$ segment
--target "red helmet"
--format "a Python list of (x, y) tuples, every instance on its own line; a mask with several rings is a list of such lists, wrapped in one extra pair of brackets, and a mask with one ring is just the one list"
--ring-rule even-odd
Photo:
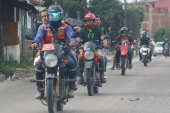
[[(96, 17), (91, 13), (89, 13), (85, 15), (84, 20), (85, 27), (93, 27), (95, 23)], [(93, 23), (89, 24), (86, 24), (87, 19), (88, 20), (93, 20)]]

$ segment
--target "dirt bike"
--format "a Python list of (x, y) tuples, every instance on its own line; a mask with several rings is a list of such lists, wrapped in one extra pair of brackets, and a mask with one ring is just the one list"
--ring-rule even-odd
[[(42, 63), (42, 67), (43, 67), (45, 71), (44, 80), (36, 80), (36, 82), (42, 82), (44, 87), (44, 88), (40, 90), (44, 91), (44, 95), (42, 99), (40, 99), (43, 105), (48, 106), (48, 109), (49, 113), (56, 113), (56, 111), (62, 111), (64, 106), (68, 101), (69, 82), (76, 82), (76, 79), (69, 79), (68, 70), (66, 67), (66, 64), (68, 64), (68, 60), (63, 60), (64, 56), (69, 55), (71, 55), (70, 48), (70, 47), (68, 44), (58, 40), (55, 44), (46, 44), (42, 46), (39, 46), (35, 49), (40, 50), (41, 50), (40, 55), (41, 61), (37, 61), (36, 63), (37, 65), (41, 63)], [(30, 38), (27, 36), (26, 38), (29, 40), (33, 40), (34, 39)]]
[(150, 51), (150, 47), (149, 49), (148, 45), (142, 45), (142, 48), (140, 49), (140, 53), (142, 57), (142, 61), (144, 64), (144, 66), (147, 66), (147, 64), (149, 61), (148, 62)]
[[(81, 85), (86, 86), (87, 86), (88, 95), (91, 96), (93, 96), (94, 93), (99, 93), (99, 87), (101, 87), (101, 83), (102, 85), (100, 78), (100, 70), (101, 70), (99, 66), (99, 60), (101, 57), (101, 55), (97, 55), (97, 51), (98, 49), (102, 49), (104, 46), (100, 44), (99, 45), (99, 41), (93, 42), (90, 41), (86, 42), (83, 46), (82, 56), (83, 56), (83, 64), (81, 65), (84, 65), (84, 72), (83, 79), (84, 77), (83, 84)], [(106, 35), (102, 41), (106, 39), (108, 39), (112, 36), (109, 35)], [(81, 56), (78, 55), (79, 58), (81, 58)]]
[(117, 70), (121, 70), (121, 75), (125, 75), (125, 72), (128, 67), (129, 69), (129, 65), (128, 60), (129, 60), (128, 55), (128, 46), (129, 48), (128, 44), (135, 44), (133, 42), (129, 42), (129, 43), (125, 41), (121, 42), (117, 42), (115, 43), (119, 43), (120, 47), (120, 62), (116, 67)]

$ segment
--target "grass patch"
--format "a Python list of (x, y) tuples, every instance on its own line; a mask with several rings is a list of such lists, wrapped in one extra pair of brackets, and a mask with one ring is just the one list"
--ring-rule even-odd
[(107, 59), (107, 62), (111, 62), (111, 60)]
[[(27, 53), (26, 55), (20, 55), (20, 63), (17, 62), (19, 61), (16, 61), (13, 55), (9, 55), (8, 60), (7, 59), (6, 55), (5, 57), (4, 55), (3, 60), (0, 61), (0, 73), (2, 73), (6, 75), (6, 79), (7, 78), (10, 76), (14, 75), (14, 73), (18, 73), (22, 72), (23, 73), (27, 73), (25, 74), (32, 72), (36, 72), (32, 69), (31, 71), (30, 68), (34, 68), (33, 63), (32, 52), (29, 52), (31, 53)], [(19, 70), (17, 69), (18, 67), (19, 69)]]

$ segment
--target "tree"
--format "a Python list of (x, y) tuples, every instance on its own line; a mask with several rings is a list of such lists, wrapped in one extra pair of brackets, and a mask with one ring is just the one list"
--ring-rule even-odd
[(48, 8), (49, 6), (54, 5), (54, 4), (59, 5), (63, 8), (64, 12), (64, 16), (66, 16), (76, 19), (78, 15), (76, 15), (80, 12), (81, 12), (80, 15), (80, 19), (82, 19), (84, 15), (83, 10), (84, 12), (83, 5), (83, 0), (45, 0), (45, 2), (44, 6)]
[(49, 6), (54, 5), (56, 0), (44, 0), (45, 2), (45, 4), (43, 6), (48, 8)]
[(140, 32), (141, 24), (145, 16), (144, 13), (144, 7), (142, 6), (138, 6), (140, 7), (134, 7), (128, 8), (127, 15), (127, 26), (130, 32), (131, 31), (132, 31), (131, 35), (134, 39), (138, 39), (136, 38), (140, 37)]
[(90, 0), (89, 5), (90, 7), (89, 8), (90, 12), (96, 15), (100, 15), (103, 21), (103, 22), (102, 26), (105, 27), (111, 27), (113, 32), (113, 35), (112, 40), (114, 40), (118, 35), (118, 31), (122, 26), (124, 24), (123, 20), (124, 14), (124, 10), (123, 12), (122, 5), (123, 5), (120, 1), (114, 0)]
[[(100, 15), (102, 19), (102, 27), (106, 28), (111, 27), (111, 31), (113, 32), (110, 32), (112, 37), (111, 40), (111, 41), (116, 39), (118, 35), (118, 31), (122, 26), (123, 28), (124, 20), (124, 10), (122, 9), (122, 5), (123, 5), (120, 1), (116, 0), (90, 0), (89, 4), (89, 8), (90, 12), (96, 15)], [(111, 43), (110, 44), (111, 47), (110, 47), (109, 51), (113, 52), (115, 47), (116, 46)]]
[(153, 34), (154, 41), (156, 42), (160, 42), (164, 41), (165, 37), (170, 38), (170, 29), (165, 27), (159, 27)]
[(77, 15), (79, 12), (80, 16), (80, 19), (83, 19), (84, 15), (83, 11), (84, 13), (83, 4), (83, 0), (57, 0), (57, 4), (61, 6), (62, 7), (64, 11), (64, 15), (75, 19), (79, 16)]

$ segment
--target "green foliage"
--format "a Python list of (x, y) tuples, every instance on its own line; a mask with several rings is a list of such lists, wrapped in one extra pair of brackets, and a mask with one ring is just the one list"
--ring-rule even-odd
[(138, 7), (133, 7), (128, 9), (127, 14), (127, 26), (130, 32), (131, 31), (132, 31), (131, 36), (135, 39), (139, 38), (140, 36), (140, 32), (141, 24), (145, 16), (144, 13), (144, 7), (140, 6)]
[(14, 71), (16, 71), (14, 69), (7, 65), (1, 64), (0, 67), (0, 73), (1, 73), (5, 74), (6, 78), (10, 78), (9, 77), (14, 75)]
[(153, 34), (154, 41), (156, 42), (160, 42), (164, 41), (165, 37), (170, 38), (170, 29), (165, 27), (159, 27)]
[(57, 0), (57, 3), (56, 0), (44, 0), (48, 2), (43, 6), (46, 6), (48, 8), (50, 6), (55, 4), (55, 2), (62, 7), (64, 11), (64, 13), (65, 17), (67, 13), (68, 15), (66, 16), (71, 17), (76, 19), (77, 17), (77, 11), (82, 13), (79, 14), (81, 15), (80, 16), (82, 20), (84, 15), (83, 11), (84, 13), (83, 4), (83, 0)]
[(49, 6), (54, 5), (54, 4), (56, 0), (45, 0), (45, 4), (43, 6), (48, 8)]
[(120, 1), (114, 0), (90, 0), (90, 6), (89, 8), (90, 12), (96, 15), (100, 15), (102, 18), (102, 27), (106, 28), (111, 26), (113, 33), (112, 40), (118, 36), (118, 29), (120, 29), (121, 28), (123, 24), (124, 10), (122, 9), (122, 5), (123, 5)]

